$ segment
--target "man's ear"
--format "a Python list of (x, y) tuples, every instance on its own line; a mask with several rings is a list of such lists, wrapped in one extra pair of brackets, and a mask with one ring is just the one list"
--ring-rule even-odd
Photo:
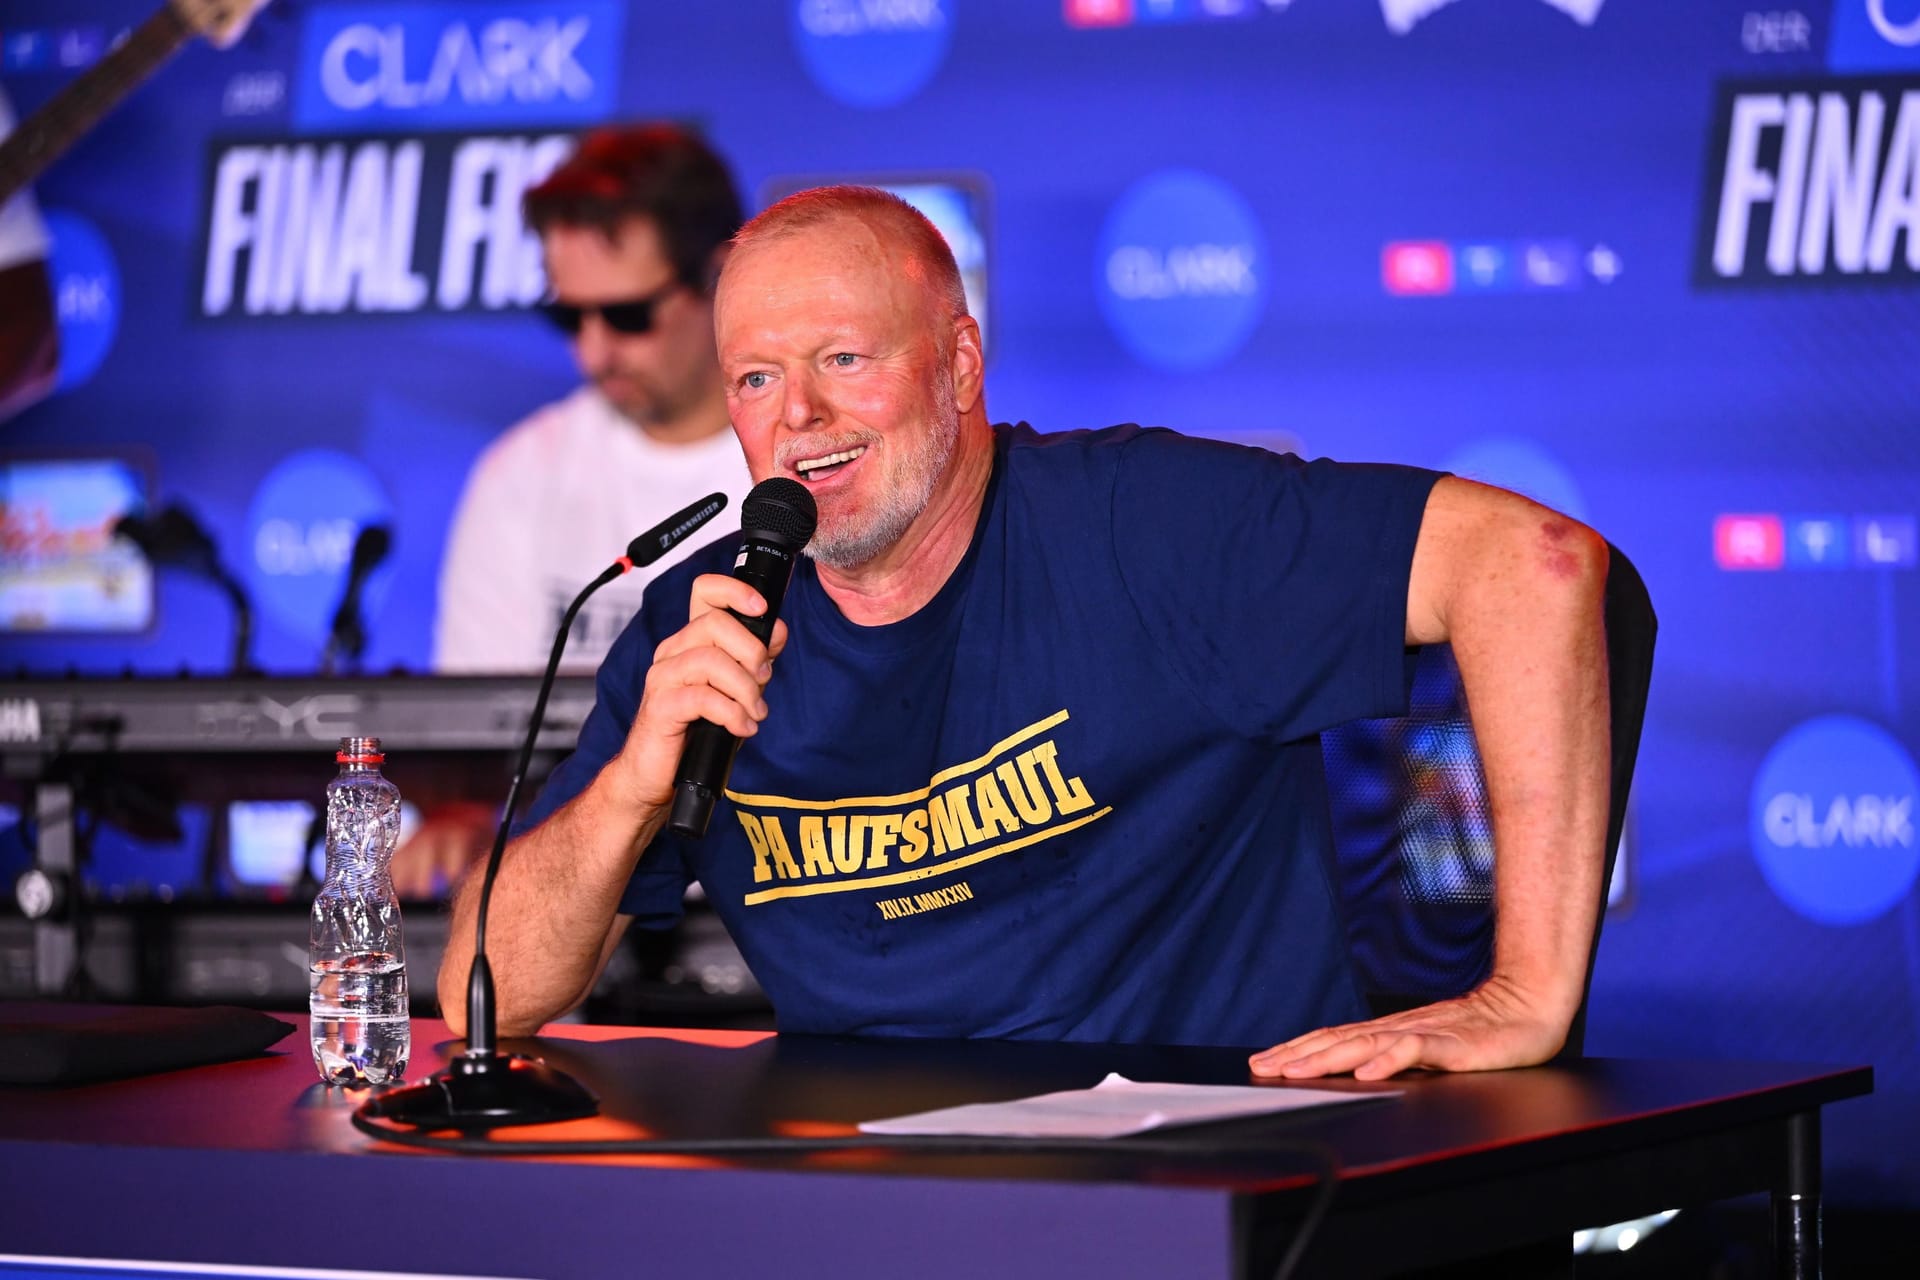
[(956, 408), (962, 414), (970, 412), (978, 404), (984, 381), (984, 358), (980, 327), (972, 316), (961, 316), (954, 319), (950, 347), (950, 359)]

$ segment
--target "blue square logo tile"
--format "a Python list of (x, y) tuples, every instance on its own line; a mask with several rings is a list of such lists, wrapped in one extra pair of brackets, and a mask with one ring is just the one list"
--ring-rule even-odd
[(1854, 550), (1856, 562), (1863, 567), (1914, 568), (1920, 560), (1920, 521), (1911, 515), (1857, 516), (1854, 522)]
[(1851, 557), (1851, 543), (1847, 519), (1841, 516), (1806, 516), (1789, 518), (1786, 524), (1786, 542), (1787, 564), (1800, 568), (1843, 568), (1849, 564)]

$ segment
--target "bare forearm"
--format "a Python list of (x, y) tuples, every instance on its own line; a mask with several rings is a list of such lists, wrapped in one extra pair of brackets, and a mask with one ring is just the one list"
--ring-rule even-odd
[(1318, 1029), (1253, 1056), (1254, 1074), (1301, 1079), (1348, 1071), (1363, 1079), (1381, 1079), (1417, 1066), (1450, 1071), (1500, 1069), (1544, 1062), (1562, 1048), (1583, 992), (1600, 898), (1610, 779), (1608, 683), (1603, 613), (1608, 548), (1591, 530), (1510, 493), (1446, 477), (1433, 488), (1424, 513), (1409, 587), (1406, 638), (1412, 644), (1452, 642), (1487, 780), (1496, 846), (1494, 967), (1487, 981), (1464, 996), (1354, 1024)]
[[(489, 909), (487, 948), (496, 984), (497, 1029), (503, 1034), (527, 1034), (584, 998), (615, 940), (618, 903), (641, 853), (663, 825), (670, 806), (688, 725), (705, 718), (741, 738), (752, 737), (767, 711), (761, 692), (787, 636), (784, 624), (774, 623), (771, 645), (763, 644), (730, 613), (762, 614), (767, 604), (748, 584), (723, 575), (704, 575), (694, 581), (688, 624), (658, 646), (623, 748), (580, 795), (506, 850)], [(476, 867), (456, 898), (450, 942), (438, 984), (444, 1015), (456, 1032), (464, 1034), (465, 996), (471, 964), (473, 924), (482, 877)]]
[[(655, 806), (637, 804), (621, 792), (615, 760), (582, 793), (537, 828), (515, 840), (506, 848), (489, 907), (487, 949), (495, 984), (498, 1031), (502, 1035), (528, 1035), (584, 998), (601, 967), (622, 893), (641, 852), (665, 820)], [(464, 1034), (475, 919), (485, 864), (477, 863), (457, 893), (438, 988), (443, 1014), (456, 1034)]]
[(1608, 807), (1609, 749), (1607, 670), (1602, 612), (1607, 551), (1592, 531), (1539, 508), (1530, 508), (1490, 542), (1448, 606), (1448, 627), (1481, 753), (1494, 826), (1496, 931), (1493, 983), (1543, 1018), (1570, 1021), (1582, 995), (1601, 888)]

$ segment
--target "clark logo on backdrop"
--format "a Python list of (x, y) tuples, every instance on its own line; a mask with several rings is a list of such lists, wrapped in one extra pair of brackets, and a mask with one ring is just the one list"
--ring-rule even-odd
[(522, 226), (519, 195), (558, 164), (575, 145), (570, 135), (553, 134), (232, 142), (213, 145), (199, 310), (207, 318), (502, 309), (527, 306), (541, 298), (546, 283), (537, 240)]
[(1920, 0), (1835, 0), (1828, 40), (1828, 65), (1837, 72), (1891, 72), (1920, 70)]
[(617, 102), (624, 6), (612, 0), (525, 0), (511, 5), (318, 6), (306, 9), (293, 115), (296, 127), (308, 131), (352, 129), (408, 130), (435, 125), (474, 127), (583, 124), (608, 118)]
[(1126, 347), (1145, 364), (1173, 370), (1197, 370), (1216, 366), (1239, 351), (1262, 315), (1267, 251), (1253, 210), (1232, 187), (1211, 175), (1189, 170), (1168, 170), (1143, 178), (1122, 195), (1107, 218), (1098, 250), (1096, 292), (1109, 324)]
[(51, 242), (50, 269), (58, 317), (59, 343), (58, 391), (70, 390), (87, 382), (105, 361), (114, 344), (123, 307), (121, 280), (115, 256), (103, 235), (90, 221), (66, 210), (49, 210), (45, 216)]
[(1895, 906), (1911, 891), (1920, 868), (1920, 844), (1915, 835), (1915, 799), (1920, 790), (1920, 776), (1903, 746), (1879, 726), (1852, 716), (1829, 716), (1807, 721), (1786, 734), (1769, 753), (1756, 776), (1751, 797), (1751, 837), (1756, 858), (1767, 882), (1788, 905), (1812, 920), (1831, 925), (1853, 925), (1872, 920)]
[(1920, 76), (1721, 85), (1708, 164), (1709, 202), (1703, 213), (1695, 279), (1703, 286), (1898, 280), (1920, 277)]
[[(282, 460), (262, 481), (250, 505), (247, 523), (248, 549), (244, 574), (251, 593), (273, 619), (297, 636), (316, 643), (326, 640), (334, 608), (338, 605), (355, 540), (363, 527), (392, 522), (392, 505), (377, 478), (359, 458), (334, 451), (317, 449), (298, 452)], [(364, 608), (376, 617), (386, 589), (386, 573), (377, 571), (368, 582)]]
[(951, 41), (952, 11), (960, 0), (791, 0), (791, 34), (804, 67), (821, 90), (842, 103), (867, 109), (896, 106), (923, 89), (943, 64)]

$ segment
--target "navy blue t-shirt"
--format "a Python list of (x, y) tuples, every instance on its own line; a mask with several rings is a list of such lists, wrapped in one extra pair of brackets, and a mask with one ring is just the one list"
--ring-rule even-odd
[[(848, 622), (822, 590), (811, 560), (797, 568), (782, 611), (791, 637), (765, 693), (770, 715), (742, 748), (704, 840), (661, 836), (643, 855), (620, 907), (644, 927), (674, 922), (689, 879), (699, 879), (788, 1031), (1265, 1046), (1315, 1027), (1363, 1017), (1330, 875), (1331, 837), (1317, 731), (1348, 719), (1405, 713), (1405, 606), (1413, 551), (1433, 472), (1315, 462), (1135, 427), (1044, 436), (1023, 425), (997, 428), (995, 469), (972, 547), (937, 597), (910, 618), (873, 628)], [(553, 775), (528, 820), (536, 823), (583, 789), (625, 741), (657, 643), (686, 624), (692, 576), (730, 570), (737, 537), (710, 545), (649, 587), (642, 610), (606, 659), (578, 750)]]

